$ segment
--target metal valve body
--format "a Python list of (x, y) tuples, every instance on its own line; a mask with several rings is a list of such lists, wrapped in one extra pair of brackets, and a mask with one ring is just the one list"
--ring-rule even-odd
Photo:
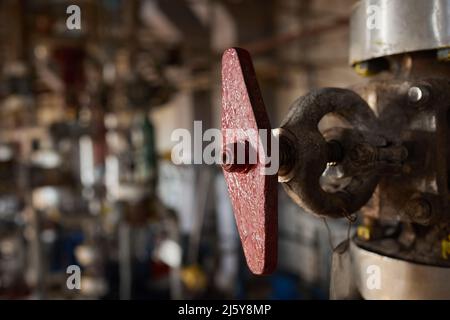
[[(223, 167), (246, 257), (251, 270), (258, 275), (270, 273), (276, 264), (276, 195), (275, 178), (279, 181), (293, 201), (310, 213), (323, 217), (354, 219), (354, 214), (360, 213), (362, 217), (354, 242), (356, 247), (408, 263), (417, 263), (438, 268), (450, 267), (450, 233), (448, 208), (450, 167), (450, 103), (450, 64), (438, 59), (436, 51), (419, 51), (413, 49), (387, 54), (380, 63), (380, 55), (371, 60), (370, 53), (363, 53), (370, 60), (352, 61), (358, 69), (364, 65), (383, 64), (380, 68), (376, 66), (371, 69), (384, 71), (381, 75), (349, 89), (327, 88), (315, 90), (297, 99), (281, 124), (275, 131), (279, 143), (270, 152), (278, 152), (280, 164), (277, 176), (258, 176), (256, 167)], [(242, 49), (229, 49), (224, 53), (222, 74), (223, 88), (223, 101), (222, 128), (270, 128), (249, 55)], [(325, 115), (334, 116), (336, 125), (319, 129), (319, 123)], [(450, 291), (446, 289), (433, 296), (448, 295)], [(244, 142), (245, 136), (230, 142)], [(328, 172), (334, 172), (331, 178)], [(432, 270), (436, 274), (442, 271)]]

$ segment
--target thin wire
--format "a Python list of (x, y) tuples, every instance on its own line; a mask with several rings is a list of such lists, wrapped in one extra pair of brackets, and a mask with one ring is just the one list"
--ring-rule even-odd
[[(338, 253), (342, 254), (345, 253), (347, 250), (349, 246), (348, 245), (350, 243), (351, 233), (351, 229), (354, 222), (356, 221), (357, 217), (355, 214), (351, 215), (349, 215), (345, 209), (344, 211), (343, 209), (345, 218), (347, 218), (348, 222), (348, 225), (346, 239), (347, 244), (346, 248), (341, 252)], [(337, 250), (337, 246), (335, 247), (333, 242), (333, 237), (331, 229), (326, 219), (326, 217), (322, 217), (322, 219), (324, 223), (327, 230), (329, 244), (333, 252)]]
[(351, 226), (352, 228), (353, 221), (348, 220), (350, 221), (348, 221), (347, 237), (347, 241), (349, 242), (350, 240)]
[(324, 223), (327, 230), (328, 235), (328, 239), (330, 247), (331, 247), (332, 251), (336, 250), (335, 249), (333, 242), (333, 238), (331, 230), (326, 219), (326, 217), (322, 217), (322, 219)]
[(356, 222), (357, 216), (356, 214), (349, 214), (345, 208), (343, 208), (342, 207), (343, 215), (350, 223), (352, 223)]

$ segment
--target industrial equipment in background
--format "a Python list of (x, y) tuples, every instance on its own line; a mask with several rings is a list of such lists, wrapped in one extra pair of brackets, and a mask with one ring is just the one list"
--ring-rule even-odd
[[(238, 135), (224, 136), (224, 151), (241, 149), (246, 151), (245, 161), (230, 157), (223, 169), (248, 267), (256, 274), (269, 274), (276, 268), (277, 260), (277, 179), (295, 203), (320, 218), (344, 218), (353, 224), (358, 213), (363, 217), (355, 235), (334, 249), (330, 296), (335, 299), (450, 299), (450, 253), (449, 176), (450, 168), (450, 102), (450, 35), (447, 26), (450, 19), (450, 1), (396, 0), (362, 0), (355, 5), (351, 18), (350, 65), (360, 74), (371, 79), (348, 89), (325, 88), (312, 91), (294, 102), (287, 116), (275, 133), (278, 138), (279, 150), (268, 145), (268, 154), (279, 151), (280, 165), (277, 175), (261, 175), (261, 163), (250, 163), (248, 154), (259, 147), (248, 130), (271, 129), (249, 54), (244, 49), (234, 48), (225, 51), (222, 60), (222, 130), (241, 129)], [(375, 28), (367, 28), (368, 9), (376, 7), (380, 20)], [(368, 286), (367, 278), (376, 270), (380, 282), (374, 287)]]
[[(85, 4), (85, 13), (103, 10), (101, 17), (86, 14), (82, 30), (68, 31), (65, 27), (66, 16), (52, 13), (64, 12), (69, 2), (28, 1), (14, 2), (2, 2), (2, 10), (12, 15), (14, 33), (1, 39), (8, 44), (4, 71), (1, 75), (0, 171), (2, 176), (0, 195), (0, 297), (12, 299), (30, 298), (35, 299), (98, 299), (103, 298), (170, 297), (172, 293), (171, 267), (156, 254), (164, 241), (178, 241), (176, 220), (172, 211), (163, 205), (156, 196), (157, 160), (154, 127), (148, 116), (148, 110), (169, 100), (174, 90), (160, 70), (163, 64), (148, 39), (128, 37), (143, 29), (139, 19), (134, 19), (139, 3), (114, 1)], [(72, 265), (80, 266), (82, 273), (80, 290), (71, 290), (66, 286), (67, 268)], [(164, 57), (166, 48), (161, 45), (159, 49)]]

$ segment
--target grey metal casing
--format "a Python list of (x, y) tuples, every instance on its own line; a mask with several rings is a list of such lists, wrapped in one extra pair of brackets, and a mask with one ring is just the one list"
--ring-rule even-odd
[(354, 5), (350, 25), (350, 48), (349, 61), (351, 65), (356, 63), (380, 57), (409, 52), (442, 48), (450, 46), (450, 0), (363, 0)]

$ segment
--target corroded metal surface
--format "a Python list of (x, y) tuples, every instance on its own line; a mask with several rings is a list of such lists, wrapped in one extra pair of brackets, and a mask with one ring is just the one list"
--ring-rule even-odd
[[(448, 237), (450, 230), (448, 226), (449, 190), (449, 100), (450, 84), (446, 78), (417, 76), (412, 79), (398, 79), (375, 81), (351, 89), (326, 88), (313, 91), (298, 99), (277, 131), (280, 141), (280, 180), (290, 197), (304, 209), (319, 216), (352, 218), (351, 214), (361, 209), (366, 219), (362, 226), (366, 231), (364, 239), (358, 239), (361, 247), (402, 259), (440, 266), (448, 266)], [(225, 165), (224, 169), (239, 231), (248, 263), (253, 272), (259, 274), (269, 273), (276, 265), (276, 177), (260, 175), (261, 164), (251, 165), (246, 163)], [(271, 129), (248, 52), (238, 49), (231, 49), (225, 52), (223, 60), (223, 106), (222, 129)], [(245, 146), (256, 150), (257, 145), (245, 130), (225, 139), (224, 145)], [(319, 121), (328, 113), (347, 122), (345, 127), (331, 127), (321, 132), (318, 127)], [(337, 166), (334, 177), (329, 167)], [(417, 64), (412, 64), (418, 74)]]
[[(234, 171), (230, 172), (224, 169), (224, 173), (233, 207), (238, 229), (248, 266), (254, 274), (268, 274), (276, 267), (277, 257), (277, 175), (263, 175), (260, 170), (263, 165), (259, 162), (250, 169), (244, 172)], [(248, 131), (239, 131), (230, 136), (225, 135), (231, 129), (252, 130), (256, 133), (258, 129), (265, 129), (270, 131), (271, 127), (259, 89), (250, 56), (244, 49), (232, 48), (224, 52), (222, 60), (222, 130), (224, 138), (224, 146), (248, 141), (252, 149), (257, 150), (257, 141), (248, 135)]]
[(378, 182), (378, 173), (370, 168), (361, 172), (356, 172), (354, 163), (347, 174), (352, 177), (351, 181), (343, 190), (335, 192), (327, 192), (320, 186), (320, 178), (328, 163), (335, 160), (330, 158), (330, 147), (335, 145), (327, 142), (318, 128), (318, 123), (326, 114), (333, 113), (348, 121), (353, 127), (351, 136), (347, 140), (341, 135), (339, 144), (341, 145), (344, 157), (340, 162), (356, 162), (346, 160), (353, 152), (358, 144), (369, 143), (376, 146), (378, 143), (371, 133), (375, 130), (376, 122), (375, 116), (367, 104), (361, 97), (351, 90), (334, 88), (326, 88), (313, 91), (297, 100), (291, 108), (281, 127), (295, 136), (295, 150), (291, 151), (296, 161), (294, 170), (295, 174), (290, 181), (283, 183), (286, 191), (295, 202), (308, 211), (317, 215), (337, 218), (347, 216), (361, 208), (370, 198)]
[[(449, 220), (449, 174), (450, 166), (448, 149), (449, 145), (449, 101), (450, 84), (446, 78), (432, 78), (419, 66), (421, 73), (415, 72), (415, 77), (410, 79), (375, 80), (363, 86), (353, 88), (365, 99), (372, 102), (371, 107), (377, 115), (378, 130), (392, 145), (403, 145), (408, 151), (408, 157), (397, 174), (382, 176), (376, 190), (367, 205), (361, 210), (365, 217), (365, 221), (361, 227), (368, 231), (368, 238), (360, 237), (355, 242), (362, 248), (387, 255), (395, 258), (424, 264), (449, 267), (450, 261), (443, 253), (444, 248), (443, 243), (450, 233)], [(410, 93), (418, 89), (421, 91), (420, 99)], [(386, 232), (390, 229), (395, 231)]]

